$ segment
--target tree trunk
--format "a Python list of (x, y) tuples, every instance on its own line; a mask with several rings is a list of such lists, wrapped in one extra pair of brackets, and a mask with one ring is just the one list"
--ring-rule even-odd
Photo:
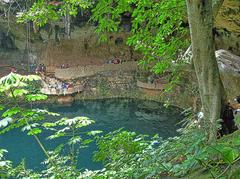
[(224, 89), (221, 81), (218, 67), (215, 55), (214, 43), (212, 30), (213, 26), (213, 15), (212, 0), (186, 0), (187, 4), (188, 14), (192, 44), (193, 62), (198, 81), (200, 96), (201, 98), (202, 108), (204, 115), (204, 119), (203, 123), (209, 138), (209, 141), (215, 140), (217, 132), (217, 121), (220, 117), (222, 103), (222, 99), (225, 95)]

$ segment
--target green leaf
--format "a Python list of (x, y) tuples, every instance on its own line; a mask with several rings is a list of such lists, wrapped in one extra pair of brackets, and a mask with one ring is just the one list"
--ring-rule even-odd
[(34, 128), (30, 130), (27, 134), (28, 135), (36, 135), (41, 133), (42, 131), (42, 130), (38, 128)]
[(22, 131), (31, 130), (31, 129), (36, 127), (40, 125), (37, 123), (32, 123), (34, 124), (27, 125), (22, 128)]
[(41, 77), (37, 75), (27, 75), (26, 77), (25, 75), (24, 81), (36, 81), (41, 80)]
[(69, 139), (68, 144), (70, 145), (80, 143), (82, 140), (83, 139), (79, 136), (75, 136), (77, 137), (73, 137)]
[(94, 123), (94, 121), (89, 119), (90, 118), (84, 117), (76, 117), (71, 119), (67, 118), (64, 118), (60, 120), (58, 124), (61, 125), (76, 126), (74, 127), (79, 128), (87, 126), (93, 123)]
[(239, 126), (240, 124), (240, 115), (237, 115), (235, 119), (235, 121)]
[(6, 127), (7, 125), (13, 121), (14, 120), (10, 117), (6, 117), (6, 118), (0, 120), (0, 129), (2, 127)]
[(43, 94), (31, 94), (26, 96), (27, 101), (35, 101), (46, 100), (48, 96)]
[(94, 136), (98, 134), (102, 133), (102, 131), (98, 130), (94, 131), (91, 131), (87, 133), (87, 135), (92, 136)]
[(50, 140), (57, 138), (66, 136), (66, 133), (62, 132), (56, 132), (56, 133), (46, 138)]
[(4, 109), (5, 107), (2, 105), (0, 105), (0, 111)]
[(24, 89), (15, 89), (13, 92), (13, 94), (15, 97), (22, 96), (29, 93), (29, 91)]
[(233, 162), (239, 155), (238, 151), (237, 150), (230, 147), (225, 147), (221, 149), (222, 154), (224, 162), (229, 163), (229, 164)]
[(17, 114), (17, 113), (21, 112), (21, 109), (18, 107), (14, 107), (12, 108), (11, 108), (6, 111), (2, 114), (2, 117), (8, 117), (6, 116), (10, 117)]
[(60, 116), (60, 114), (52, 112), (47, 111), (49, 110), (41, 109), (34, 109), (31, 111), (33, 111), (40, 114), (45, 114), (53, 116)]
[(93, 140), (91, 139), (85, 139), (87, 140), (83, 140), (82, 143), (83, 145), (87, 145), (93, 142)]
[(0, 149), (0, 160), (3, 156), (3, 154), (8, 152), (8, 151), (4, 149)]
[(43, 123), (42, 126), (46, 128), (49, 128), (57, 126), (57, 124), (56, 123), (52, 123), (46, 122), (48, 123)]

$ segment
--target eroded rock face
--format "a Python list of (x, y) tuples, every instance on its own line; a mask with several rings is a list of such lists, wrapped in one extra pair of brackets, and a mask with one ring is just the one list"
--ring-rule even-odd
[(238, 0), (225, 0), (216, 18), (215, 25), (216, 28), (215, 33), (216, 49), (224, 49), (232, 52), (237, 55), (240, 55), (240, 1)]
[(0, 32), (0, 50), (6, 50), (4, 51), (11, 50), (15, 50), (16, 48), (16, 46), (15, 46), (13, 38), (11, 34), (8, 34), (4, 32)]
[(216, 51), (216, 56), (218, 63), (219, 68), (222, 80), (228, 96), (230, 98), (228, 99), (233, 99), (237, 96), (240, 95), (240, 57), (235, 55), (228, 51), (224, 50), (220, 50)]
[(224, 0), (224, 2), (216, 18), (215, 26), (218, 28), (224, 28), (228, 30), (228, 31), (240, 33), (240, 1), (238, 0)]

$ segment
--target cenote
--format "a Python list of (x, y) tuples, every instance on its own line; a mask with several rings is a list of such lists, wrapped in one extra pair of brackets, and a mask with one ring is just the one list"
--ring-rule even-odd
[[(92, 130), (102, 130), (104, 134), (116, 130), (120, 128), (124, 128), (124, 130), (133, 131), (139, 134), (146, 134), (150, 136), (157, 134), (163, 138), (173, 137), (177, 135), (176, 131), (179, 127), (178, 123), (181, 121), (182, 117), (180, 109), (171, 106), (166, 108), (160, 103), (151, 101), (131, 99), (107, 99), (103, 100), (95, 100), (79, 101), (74, 103), (70, 106), (52, 105), (36, 106), (39, 107), (46, 108), (50, 111), (57, 112), (66, 117), (86, 116), (95, 121), (95, 124), (89, 126), (83, 129), (87, 131)], [(8, 150), (6, 158), (14, 162), (15, 166), (24, 159), (27, 167), (33, 169), (38, 169), (42, 168), (41, 162), (44, 160), (44, 155), (35, 141), (32, 136), (27, 136), (25, 132), (23, 132), (19, 129), (16, 129), (0, 136), (0, 147)], [(93, 152), (96, 151), (96, 146), (93, 142), (89, 147), (81, 150), (79, 154), (79, 168), (98, 169), (102, 168), (102, 164), (92, 161)], [(51, 150), (59, 144), (65, 142), (64, 139), (58, 140), (45, 140), (46, 136), (49, 136), (49, 132), (43, 132), (40, 137), (46, 147)]]

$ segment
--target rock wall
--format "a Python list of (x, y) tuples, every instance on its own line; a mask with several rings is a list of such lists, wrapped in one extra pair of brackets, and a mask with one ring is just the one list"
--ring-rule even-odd
[(0, 18), (0, 64), (3, 65), (8, 65), (15, 66), (18, 70), (27, 69), (29, 63), (38, 62), (40, 54), (45, 44), (40, 41), (38, 40), (40, 39), (35, 38), (36, 34), (35, 34), (31, 31), (30, 37), (27, 43), (26, 32), (26, 26), (21, 24), (17, 24), (12, 16), (11, 18), (10, 16), (10, 22), (8, 23), (7, 19), (4, 19)]
[(74, 97), (77, 99), (93, 99), (106, 98), (127, 97), (134, 97), (136, 96), (132, 96), (137, 94), (137, 89), (136, 82), (137, 72), (135, 71), (107, 71), (109, 72), (104, 71), (106, 72), (101, 72), (93, 76), (87, 77), (78, 78), (77, 80), (81, 81), (82, 84), (84, 84), (84, 91)]
[(26, 27), (23, 25), (15, 24), (14, 21), (10, 24), (10, 30), (7, 26), (7, 22), (0, 19), (0, 64), (14, 65), (18, 68), (21, 68), (21, 63), (26, 64), (33, 63), (44, 63), (48, 68), (52, 72), (63, 64), (67, 64), (72, 67), (91, 65), (100, 65), (104, 64), (111, 59), (118, 58), (124, 61), (135, 60), (139, 58), (139, 54), (133, 52), (132, 48), (128, 47), (126, 44), (127, 36), (130, 35), (126, 32), (120, 33), (109, 33), (107, 37), (109, 42), (104, 43), (100, 43), (99, 38), (94, 32), (94, 26), (75, 27), (74, 31), (71, 34), (71, 39), (62, 38), (60, 41), (56, 41), (52, 35), (48, 38), (46, 30), (42, 30), (35, 34), (31, 28), (29, 40), (27, 43), (26, 38), (27, 40)]
[[(70, 40), (66, 40), (66, 38), (59, 33), (59, 43), (55, 38), (55, 33), (53, 25), (48, 25), (36, 33), (35, 34), (32, 26), (30, 29), (30, 35), (28, 47), (27, 48), (26, 39), (27, 34), (25, 25), (16, 24), (15, 19), (11, 17), (13, 20), (8, 24), (7, 19), (0, 18), (0, 63), (8, 63), (5, 59), (4, 54), (2, 56), (1, 51), (9, 54), (10, 62), (11, 64), (21, 62), (25, 64), (32, 60), (28, 53), (29, 51), (38, 63), (43, 63), (49, 66), (49, 68), (52, 72), (57, 67), (64, 63), (74, 66), (84, 64), (82, 65), (102, 64), (111, 58), (119, 58), (125, 60), (139, 59), (140, 55), (132, 52), (134, 50), (124, 45), (129, 34), (129, 32), (113, 34), (108, 34), (108, 43), (99, 43), (99, 37), (94, 34), (94, 26), (82, 26), (80, 21), (82, 17), (77, 17), (80, 19), (75, 19), (74, 24), (75, 25), (72, 31)], [(215, 27), (216, 47), (218, 49), (223, 49), (228, 50), (239, 56), (240, 54), (240, 26), (239, 22), (240, 16), (240, 0), (225, 0), (216, 19)], [(13, 50), (16, 55), (12, 55)]]
[(219, 49), (223, 49), (228, 50), (237, 55), (240, 55), (240, 1), (238, 0), (224, 0), (223, 6), (221, 8), (216, 18), (215, 25), (216, 29), (215, 30), (216, 48)]
[(224, 0), (224, 2), (216, 18), (215, 26), (218, 28), (223, 28), (227, 29), (227, 30), (232, 32), (236, 32), (240, 33), (240, 25), (239, 21), (240, 17), (240, 1), (238, 0)]

